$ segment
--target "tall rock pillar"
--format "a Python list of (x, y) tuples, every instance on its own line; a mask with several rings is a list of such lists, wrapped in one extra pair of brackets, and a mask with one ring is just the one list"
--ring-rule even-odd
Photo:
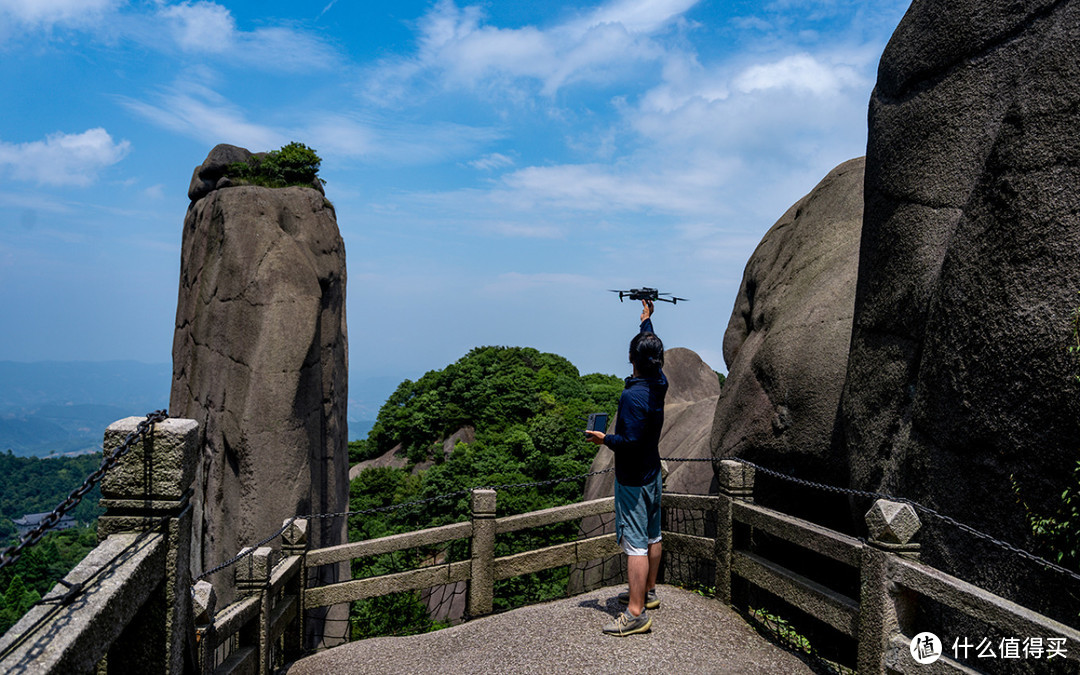
[[(348, 502), (348, 457), (346, 432), (347, 362), (345, 253), (334, 210), (319, 189), (301, 187), (275, 188), (231, 185), (223, 176), (227, 163), (244, 159), (251, 154), (238, 147), (218, 145), (195, 171), (189, 195), (192, 200), (184, 221), (179, 292), (174, 341), (170, 414), (199, 421), (201, 454), (196, 477), (193, 573), (202, 573), (275, 532), (284, 519), (297, 515), (346, 511)], [(343, 519), (313, 520), (312, 547), (332, 545), (345, 541)], [(324, 582), (335, 580), (337, 569), (323, 571)]]

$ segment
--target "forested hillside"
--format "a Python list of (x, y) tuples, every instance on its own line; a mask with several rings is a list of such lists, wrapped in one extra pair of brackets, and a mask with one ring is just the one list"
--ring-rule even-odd
[[(101, 491), (95, 486), (70, 513), (80, 524), (79, 528), (50, 532), (36, 545), (26, 549), (15, 564), (0, 570), (0, 635), (6, 630), (97, 544), (93, 524), (102, 511), (98, 505)], [(50, 512), (101, 465), (101, 453), (45, 459), (15, 456), (9, 451), (0, 455), (0, 548), (17, 543), (17, 531), (12, 521), (30, 513)]]
[[(364, 470), (351, 484), (350, 507), (354, 512), (451, 493), (471, 486), (531, 483), (586, 474), (597, 449), (583, 439), (584, 416), (593, 412), (615, 413), (624, 382), (614, 375), (582, 374), (566, 358), (530, 348), (481, 347), (442, 370), (428, 372), (415, 382), (405, 380), (385, 403), (367, 440), (350, 444), (354, 460), (379, 456), (398, 446), (412, 464), (406, 469), (383, 467)], [(348, 538), (355, 541), (464, 520), (469, 514), (468, 496), (351, 519)], [(425, 631), (435, 627), (417, 594), (354, 603), (354, 636)], [(555, 484), (499, 491), (498, 514), (531, 511), (581, 500), (582, 482), (573, 480)], [(563, 595), (568, 572), (564, 569), (506, 581), (496, 588), (496, 609)], [(543, 532), (531, 532), (498, 540), (496, 555), (508, 554), (527, 540), (531, 547), (574, 538), (577, 527), (572, 523)], [(366, 576), (398, 568), (408, 562), (384, 557), (354, 567), (354, 576)], [(475, 428), (476, 441), (458, 444), (446, 458), (443, 454), (442, 440), (467, 425)], [(410, 470), (428, 459), (436, 463), (421, 471)], [(459, 557), (465, 552), (452, 550), (439, 555)]]

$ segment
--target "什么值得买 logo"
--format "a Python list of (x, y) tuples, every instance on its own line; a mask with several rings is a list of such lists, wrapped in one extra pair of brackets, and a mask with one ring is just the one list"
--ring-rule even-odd
[(942, 644), (939, 638), (935, 634), (928, 632), (921, 632), (912, 639), (910, 646), (910, 651), (913, 659), (920, 664), (928, 664), (933, 663), (941, 657), (942, 651)]

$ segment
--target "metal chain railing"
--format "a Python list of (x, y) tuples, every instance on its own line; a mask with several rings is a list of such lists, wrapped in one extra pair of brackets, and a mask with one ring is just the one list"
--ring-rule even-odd
[(849, 495), (869, 499), (882, 499), (910, 505), (915, 510), (933, 517), (1027, 560), (1079, 581), (1079, 574), (1030, 552), (978, 530), (938, 511), (905, 497), (897, 497), (877, 492), (838, 487), (795, 477), (757, 464), (739, 457), (729, 457), (711, 458), (664, 458), (668, 461), (707, 461), (711, 462), (726, 459), (738, 462), (752, 467), (760, 473), (805, 487), (845, 495)]
[(82, 499), (101, 479), (130, 449), (134, 444), (152, 429), (153, 424), (161, 422), (168, 418), (168, 413), (163, 409), (148, 414), (112, 453), (105, 456), (99, 468), (85, 479), (82, 485), (70, 493), (68, 497), (42, 520), (39, 525), (21, 538), (18, 544), (6, 547), (0, 554), (0, 570), (13, 564), (19, 559), (23, 550), (37, 544), (47, 532), (59, 524), (64, 515), (76, 507)]

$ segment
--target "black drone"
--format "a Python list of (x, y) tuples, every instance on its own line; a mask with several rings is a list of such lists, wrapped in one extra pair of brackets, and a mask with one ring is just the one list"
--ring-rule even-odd
[(670, 296), (670, 293), (662, 293), (654, 288), (645, 287), (626, 290), (615, 290), (609, 289), (611, 292), (618, 293), (621, 303), (625, 297), (632, 300), (659, 301), (671, 302), (674, 306), (679, 301), (687, 301), (687, 299), (673, 296), (669, 298), (660, 296)]

